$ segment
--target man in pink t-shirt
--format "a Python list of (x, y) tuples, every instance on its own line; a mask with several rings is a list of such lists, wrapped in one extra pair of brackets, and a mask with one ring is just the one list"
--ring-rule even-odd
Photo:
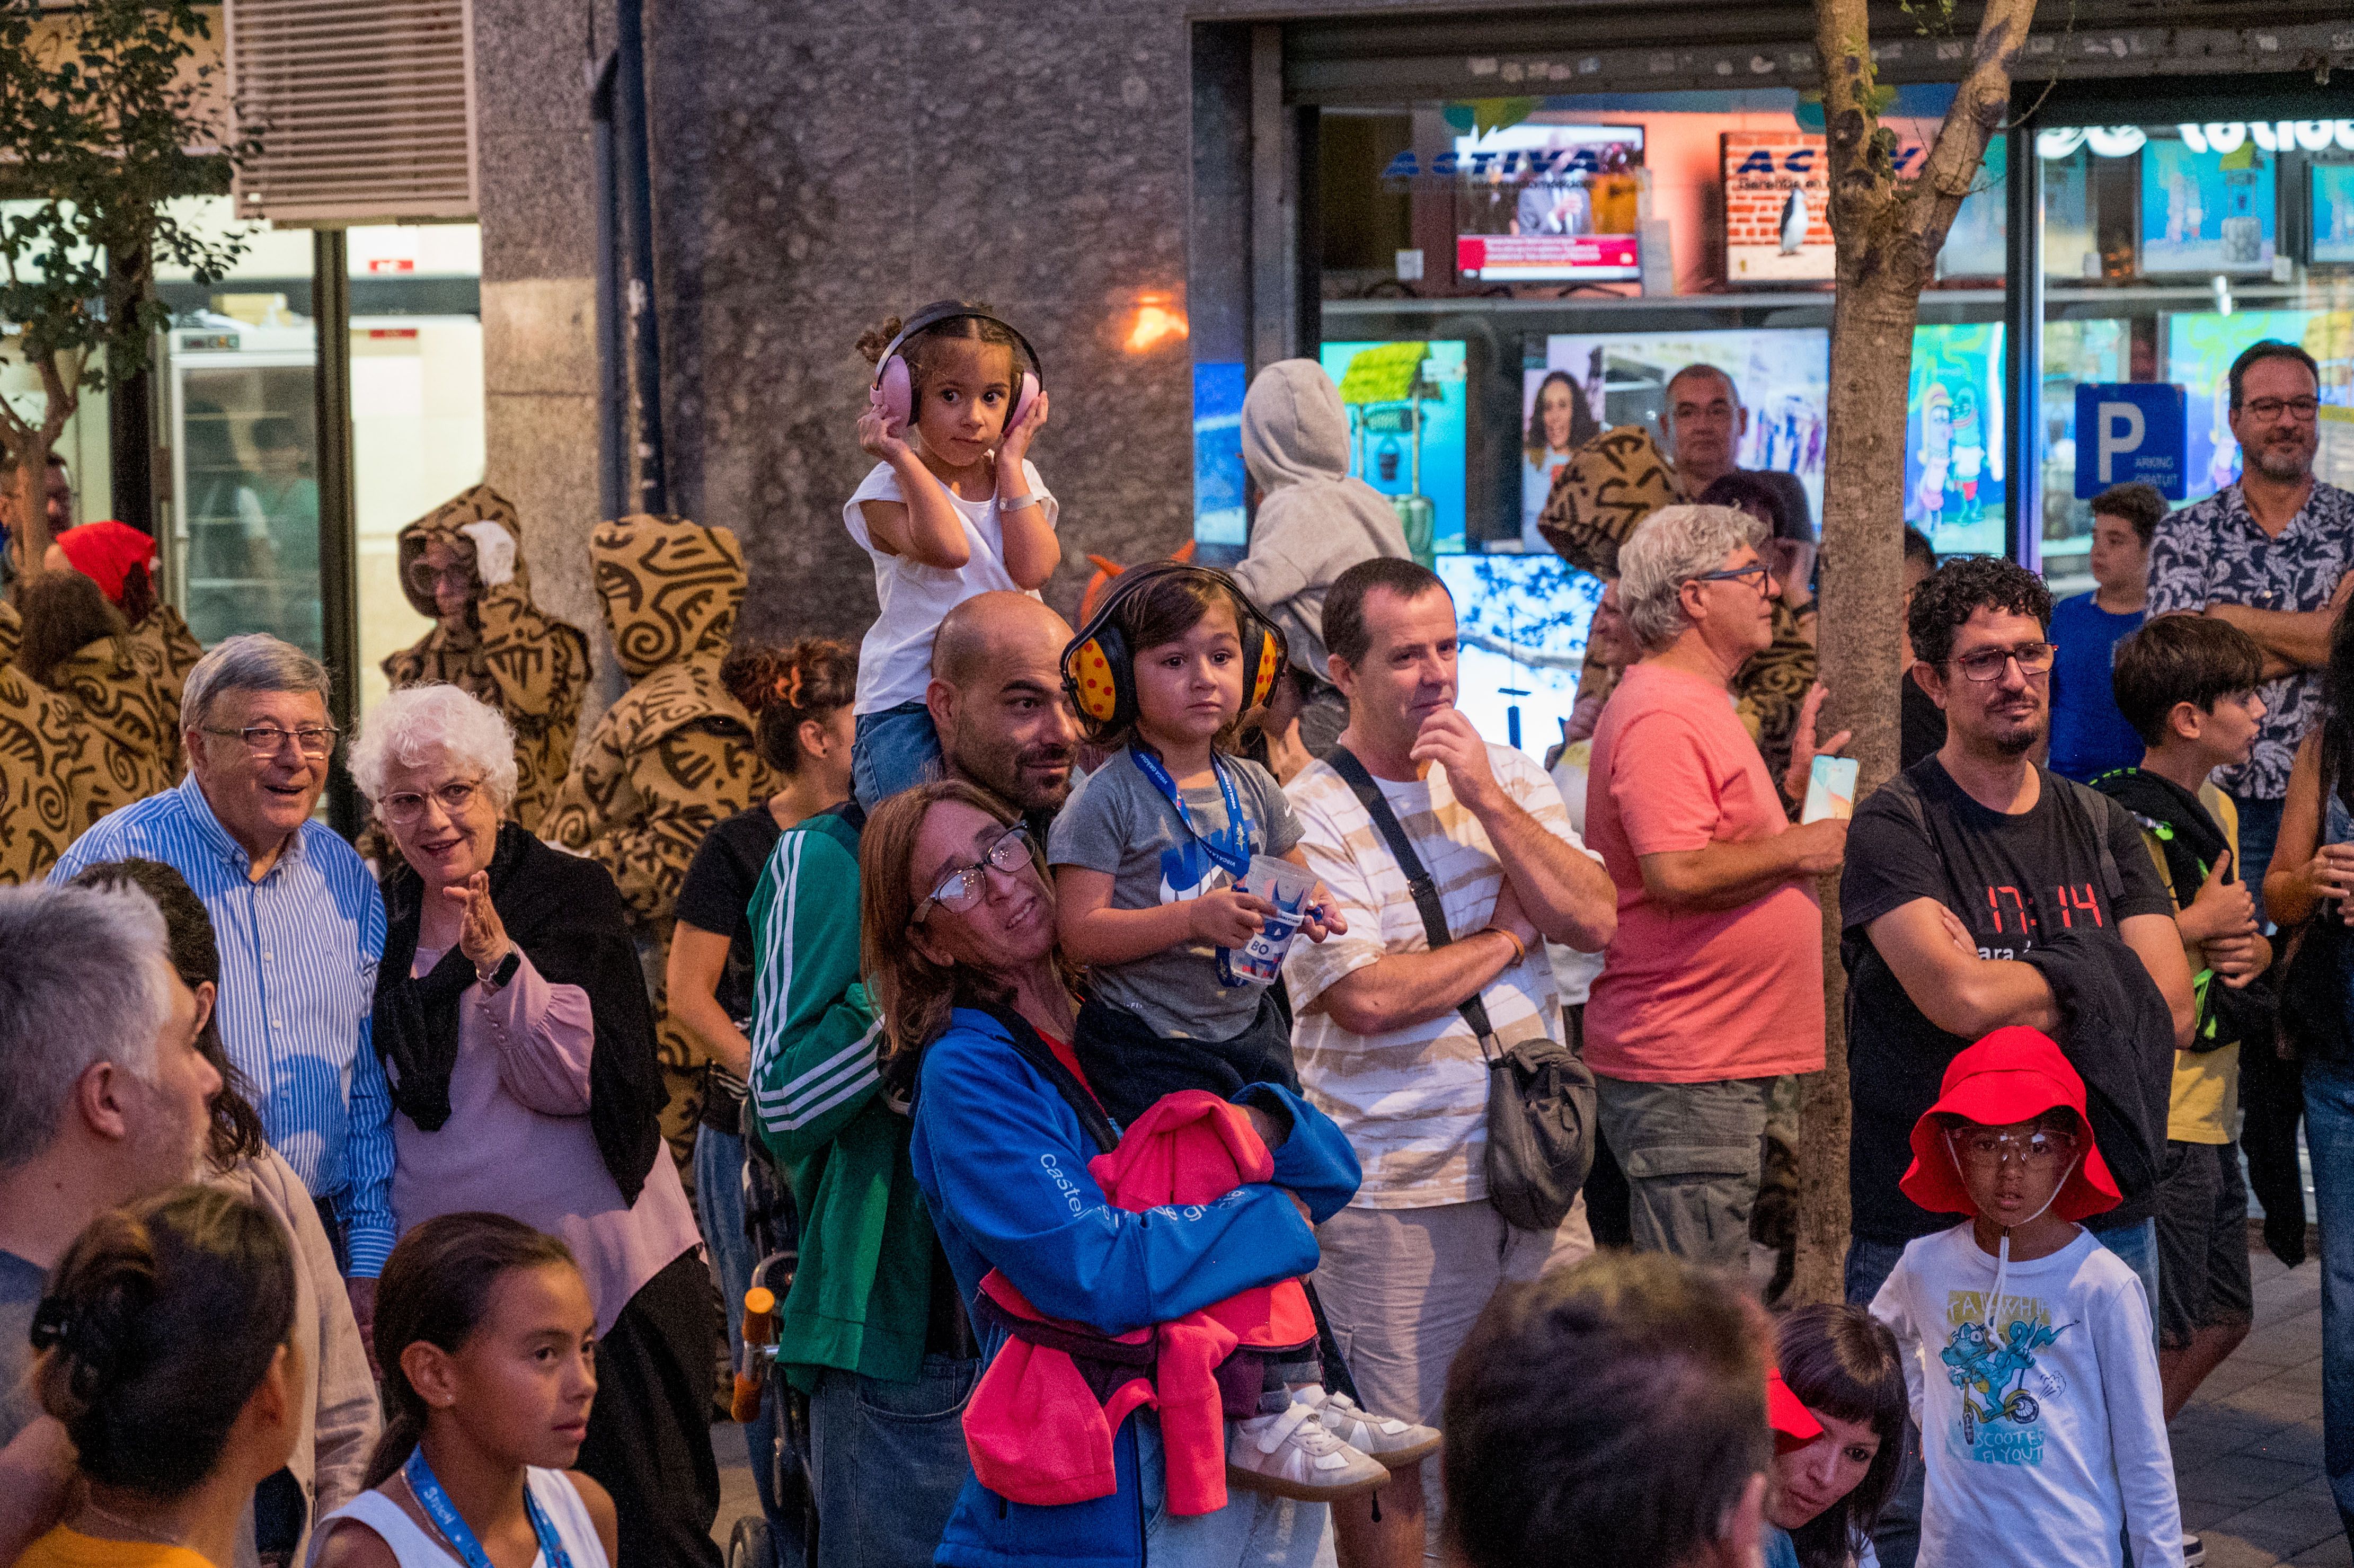
[[(1816, 877), (1840, 869), (1847, 832), (1843, 820), (1793, 826), (1755, 744), (1734, 714), (1733, 675), (1770, 641), (1776, 586), (1754, 546), (1752, 519), (1730, 507), (1671, 506), (1645, 519), (1619, 552), (1621, 604), (1646, 658), (1629, 670), (1605, 708), (1593, 744), (1585, 834), (1617, 887), (1618, 927), (1585, 1011), (1586, 1060), (1598, 1078), (1602, 1133), (1629, 1181), (1634, 1245), (1729, 1268), (1744, 1266), (1769, 1091), (1776, 1077), (1824, 1065), (1823, 965)], [(1786, 787), (1797, 799), (1811, 765), (1819, 686), (1802, 710)]]

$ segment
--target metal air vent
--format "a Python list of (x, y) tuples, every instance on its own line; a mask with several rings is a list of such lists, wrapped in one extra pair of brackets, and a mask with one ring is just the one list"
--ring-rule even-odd
[(226, 42), (229, 89), (241, 131), (260, 140), (260, 151), (239, 173), (233, 190), (239, 217), (312, 226), (472, 217), (477, 208), (471, 0), (226, 0)]

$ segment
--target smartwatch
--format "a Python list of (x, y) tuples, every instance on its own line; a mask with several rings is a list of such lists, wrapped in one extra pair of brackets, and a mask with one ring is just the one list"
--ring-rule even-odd
[(496, 968), (486, 976), (477, 969), (478, 981), (487, 992), (495, 992), (510, 983), (519, 969), (521, 959), (519, 947), (511, 944), (507, 954)]

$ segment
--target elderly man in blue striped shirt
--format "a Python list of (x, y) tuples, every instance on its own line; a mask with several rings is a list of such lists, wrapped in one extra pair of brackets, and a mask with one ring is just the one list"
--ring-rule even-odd
[(327, 715), (327, 671), (298, 648), (263, 633), (226, 639), (190, 672), (181, 710), (189, 775), (180, 786), (110, 814), (74, 842), (49, 875), (62, 884), (92, 863), (141, 856), (175, 866), (207, 906), (215, 927), (223, 971), (217, 1010), (227, 1054), (247, 1080), (270, 1142), (309, 1187), (337, 1248), (365, 1339), (371, 1330), (375, 1281), (397, 1235), (389, 1192), (395, 1157), (387, 1081), (371, 1041), (372, 994), (387, 925), (381, 895), (361, 856), (313, 816), (337, 734)]

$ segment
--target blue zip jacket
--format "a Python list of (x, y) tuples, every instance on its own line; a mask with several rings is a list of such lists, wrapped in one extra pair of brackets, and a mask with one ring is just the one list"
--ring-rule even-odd
[[(1362, 1180), (1359, 1162), (1338, 1127), (1300, 1098), (1273, 1085), (1250, 1085), (1235, 1099), (1290, 1115), (1293, 1131), (1274, 1155), (1274, 1181), (1243, 1186), (1212, 1204), (1129, 1213), (1110, 1205), (1087, 1168), (1098, 1151), (1057, 1089), (1017, 1051), (1004, 1027), (984, 1012), (960, 1008), (925, 1055), (914, 1114), (910, 1160), (961, 1295), (969, 1302), (994, 1266), (1040, 1311), (1114, 1334), (1177, 1319), (1248, 1288), (1309, 1274), (1319, 1261), (1315, 1235), (1285, 1192), (1296, 1193), (1320, 1224), (1345, 1205)], [(1044, 1563), (1072, 1568), (1133, 1568), (1143, 1561), (1144, 1514), (1134, 1414), (1114, 1434), (1119, 1491), (1085, 1503), (1044, 1507), (1013, 1503), (968, 1478), (933, 1561), (945, 1568), (1014, 1568)], [(992, 1361), (1006, 1340), (993, 1330), (983, 1343), (984, 1361)]]

